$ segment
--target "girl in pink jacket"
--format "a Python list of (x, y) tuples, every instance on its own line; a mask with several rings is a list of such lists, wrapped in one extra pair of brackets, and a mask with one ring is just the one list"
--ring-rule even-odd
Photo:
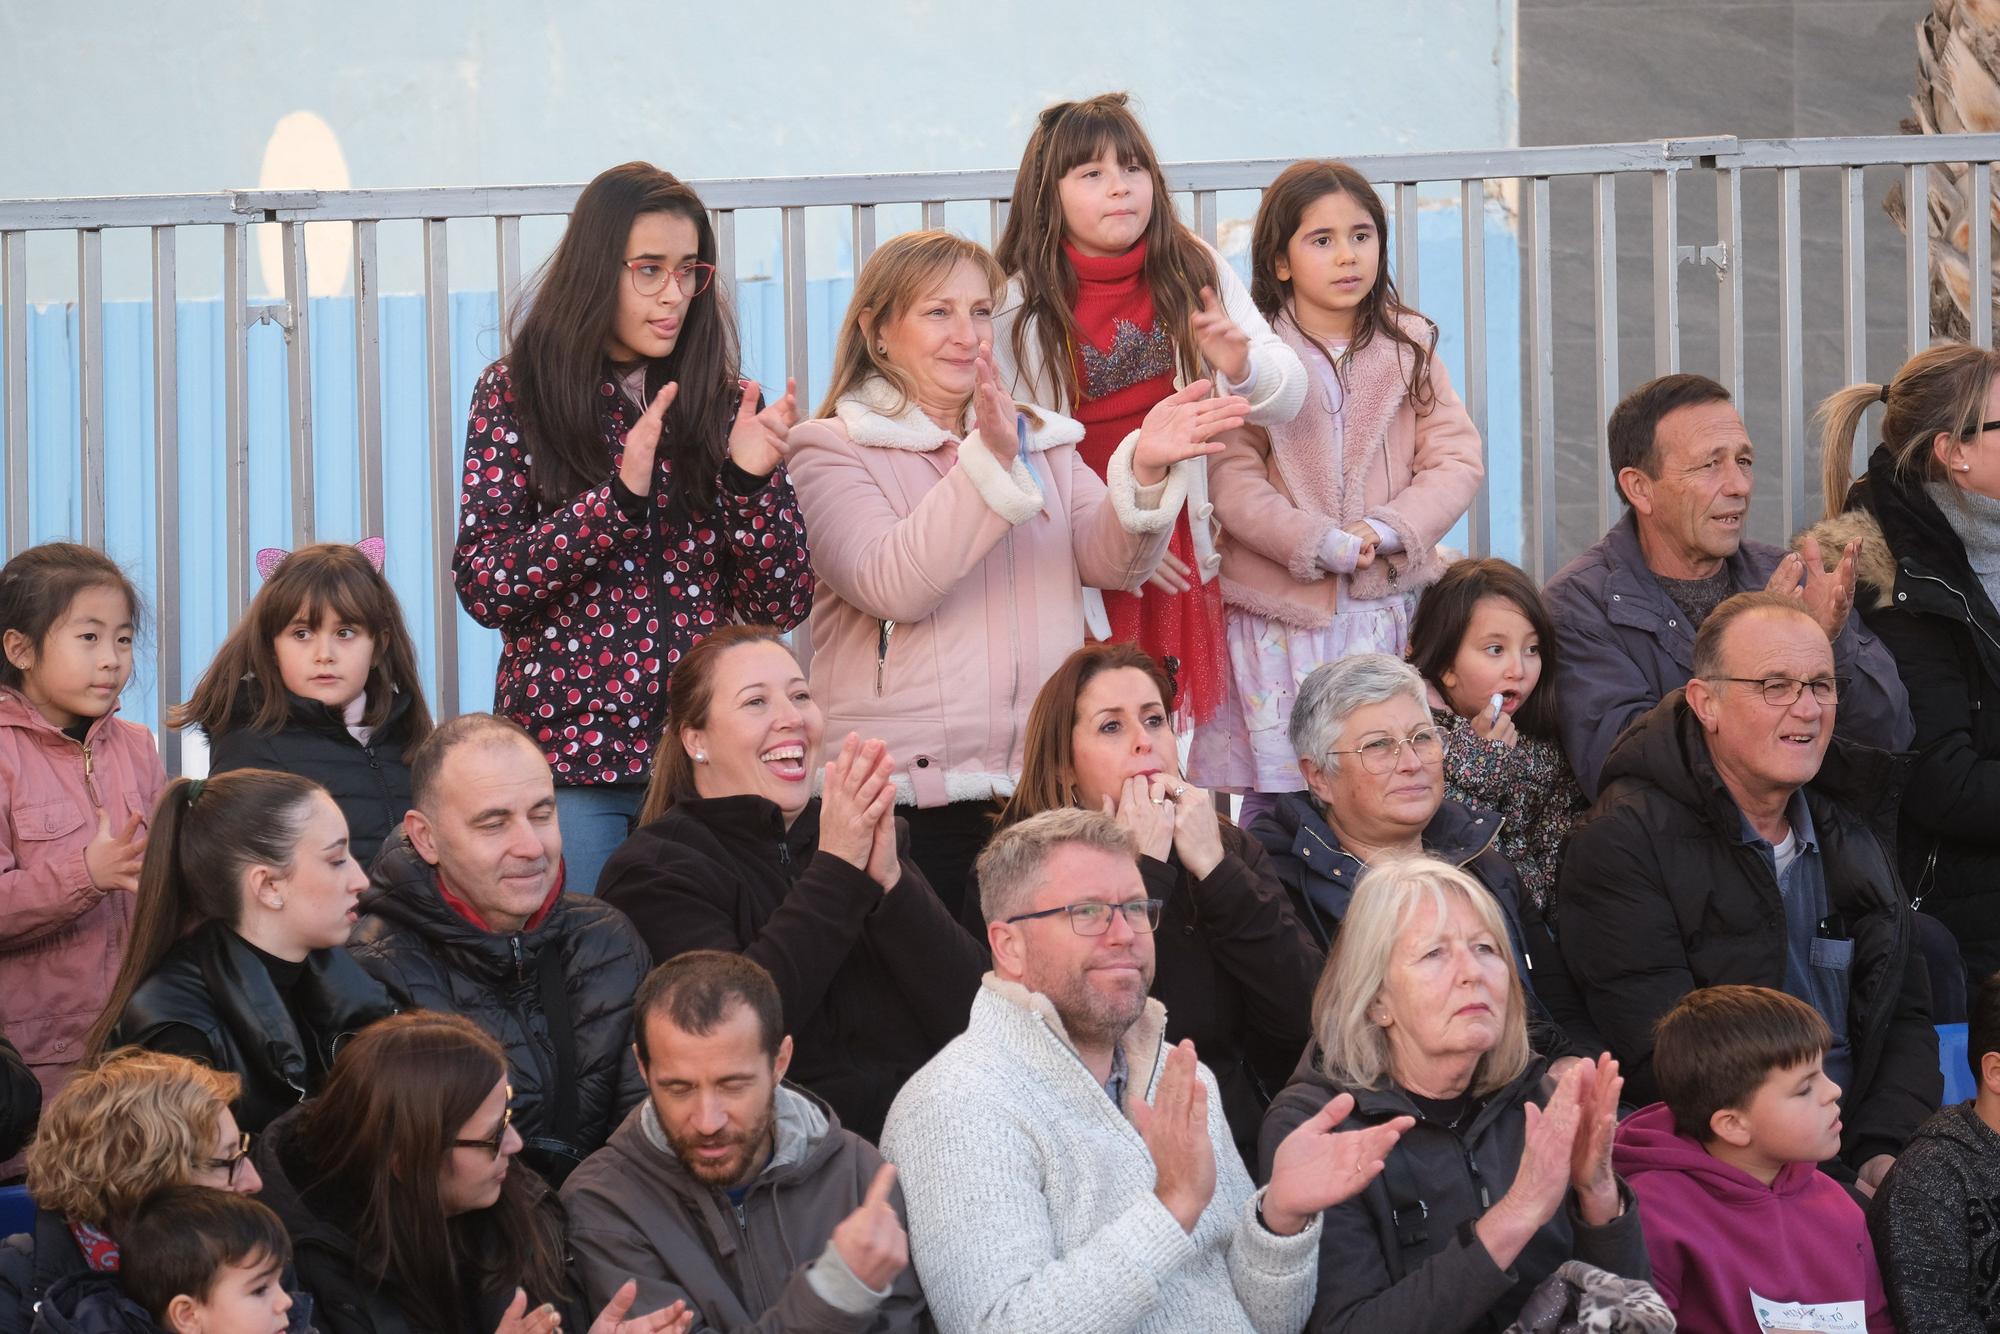
[(0, 795), (7, 809), (0, 833), (0, 1026), (18, 1047), (49, 1097), (58, 1091), (83, 1057), (83, 1039), (108, 995), (126, 947), (150, 810), (166, 781), (162, 763), (148, 729), (113, 717), (131, 672), (140, 601), (121, 568), (97, 550), (69, 543), (50, 543), (21, 552), (0, 569)]
[(1186, 461), (1220, 450), (1214, 437), (1244, 421), (1241, 397), (1207, 398), (1209, 382), (1199, 381), (1155, 406), (1111, 455), (1105, 481), (1077, 454), (1084, 429), (1070, 418), (1018, 405), (1003, 392), (991, 358), (994, 305), (1005, 278), (981, 246), (942, 231), (900, 235), (877, 250), (860, 273), (840, 337), (832, 385), (819, 419), (794, 428), (789, 468), (813, 542), (812, 563), (819, 580), (811, 620), (810, 686), (825, 715), (830, 747), (851, 731), (887, 742), (911, 835), (911, 857), (956, 914), (968, 868), (990, 832), (993, 798), (1010, 795), (1022, 764), (1026, 712), (1044, 681), (1084, 637), (1083, 588), (1132, 589), (1157, 566), (1186, 493)]
[(1211, 498), (1222, 527), (1220, 583), (1227, 610), (1228, 693), (1214, 726), (1196, 732), (1188, 774), (1200, 786), (1238, 792), (1282, 793), (1302, 786), (1287, 727), (1298, 685), (1313, 668), (1355, 652), (1403, 656), (1418, 592), (1442, 572), (1435, 546), (1468, 510), (1483, 474), (1481, 441), (1435, 352), (1436, 327), (1402, 303), (1382, 263), (1385, 216), (1380, 198), (1362, 175), (1342, 163), (1306, 160), (1283, 171), (1263, 196), (1253, 235), (1252, 297), (1282, 340), (1299, 353), (1312, 382), (1305, 405), (1289, 423), (1238, 432), (1210, 469)]

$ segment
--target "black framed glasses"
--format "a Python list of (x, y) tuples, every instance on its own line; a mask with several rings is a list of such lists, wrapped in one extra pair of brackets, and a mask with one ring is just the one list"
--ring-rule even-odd
[(1136, 933), (1150, 933), (1156, 929), (1164, 906), (1164, 900), (1150, 899), (1127, 900), (1114, 904), (1101, 901), (1081, 901), (1055, 908), (1013, 916), (1003, 920), (1013, 923), (1067, 914), (1071, 929), (1079, 936), (1092, 937), (1107, 934), (1115, 913), (1122, 914), (1128, 926)]
[(654, 259), (637, 259), (624, 262), (634, 288), (640, 297), (655, 297), (663, 291), (669, 279), (676, 281), (684, 297), (692, 298), (705, 291), (715, 277), (716, 265), (707, 262), (691, 261), (673, 269)]
[(495, 1134), (489, 1138), (477, 1139), (454, 1139), (452, 1143), (454, 1147), (484, 1149), (496, 1160), (501, 1154), (506, 1136), (511, 1126), (512, 1111), (511, 1102), (514, 1092), (510, 1085), (507, 1090), (508, 1105), (504, 1108), (501, 1122)]
[(205, 1166), (212, 1170), (223, 1173), (230, 1184), (234, 1184), (241, 1166), (249, 1155), (252, 1141), (251, 1133), (241, 1132), (236, 1150), (224, 1157), (205, 1159)]
[(1798, 701), (1806, 689), (1810, 688), (1816, 702), (1822, 706), (1834, 706), (1850, 681), (1846, 676), (1825, 676), (1806, 681), (1793, 678), (1776, 676), (1763, 678), (1714, 677), (1703, 678), (1710, 681), (1742, 684), (1757, 687), (1765, 703), (1773, 707), (1790, 707)]
[(1403, 747), (1408, 746), (1420, 764), (1428, 766), (1440, 763), (1445, 753), (1447, 743), (1444, 734), (1435, 727), (1423, 727), (1403, 738), (1379, 737), (1357, 748), (1328, 751), (1328, 756), (1348, 754), (1359, 755), (1364, 768), (1372, 774), (1383, 775), (1395, 770)]

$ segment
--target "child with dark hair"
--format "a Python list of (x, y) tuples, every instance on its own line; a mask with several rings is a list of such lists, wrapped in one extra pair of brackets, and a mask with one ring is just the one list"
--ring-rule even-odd
[(1665, 1099), (1629, 1116), (1617, 1130), (1612, 1162), (1637, 1199), (1655, 1284), (1685, 1332), (1838, 1329), (1895, 1331), (1864, 1215), (1845, 1188), (1816, 1168), (1840, 1153), (1840, 1089), (1821, 1069), (1831, 1038), (1827, 1024), (1811, 1006), (1778, 990), (1729, 984), (1693, 990), (1660, 1020), (1656, 1030), (1652, 1070)]
[(1977, 1087), (1974, 1099), (1941, 1110), (1917, 1132), (1885, 1179), (1869, 1210), (1869, 1227), (1878, 1251), (1894, 1317), (1904, 1329), (1953, 1334), (2000, 1330), (2000, 973), (1980, 983), (1969, 1019), (1967, 1057)]

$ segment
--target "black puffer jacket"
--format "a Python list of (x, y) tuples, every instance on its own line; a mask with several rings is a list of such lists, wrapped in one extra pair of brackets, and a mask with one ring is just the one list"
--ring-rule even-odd
[[(50, 1289), (31, 1327), (35, 1334), (160, 1334), (162, 1326), (156, 1325), (146, 1311), (125, 1295), (114, 1275), (89, 1273), (70, 1277)], [(311, 1334), (313, 1302), (310, 1295), (292, 1290), (292, 1304), (287, 1312), (287, 1334)]]
[(243, 1077), (243, 1091), (234, 1108), (239, 1126), (253, 1134), (321, 1087), (341, 1042), (368, 1024), (397, 1011), (386, 990), (340, 949), (314, 950), (287, 1002), (250, 948), (226, 923), (210, 920), (176, 944), (133, 993), (109, 1045), (130, 1044), (192, 1057)]
[(631, 1010), (634, 993), (651, 965), (646, 946), (623, 913), (596, 898), (564, 893), (540, 923), (516, 933), (483, 931), (448, 905), (438, 891), (436, 871), (401, 837), (379, 858), (359, 905), (361, 916), (348, 946), (354, 957), (406, 1007), (458, 1013), (476, 1022), (505, 1046), (514, 1090), (514, 1124), (526, 1141), (524, 1159), (554, 1185), (606, 1139), (645, 1091), (631, 1049)]
[(62, 1280), (91, 1272), (70, 1228), (61, 1216), (45, 1210), (37, 1211), (31, 1231), (0, 1239), (0, 1334), (30, 1334), (38, 1304)]
[(713, 949), (742, 954), (772, 972), (796, 1052), (787, 1078), (829, 1102), (845, 1127), (874, 1143), (901, 1084), (965, 1027), (985, 966), (984, 954), (946, 910), (908, 855), (908, 830), (900, 824), (902, 876), (887, 894), (862, 870), (817, 850), (820, 806), (815, 799), (786, 830), (779, 807), (760, 796), (687, 800), (633, 834), (609, 860), (600, 879), (600, 895), (629, 914), (655, 955), (664, 961), (689, 950)]
[[(400, 693), (394, 697), (389, 717), (365, 746), (351, 735), (340, 715), (326, 704), (288, 693), (290, 719), (275, 733), (259, 732), (245, 722), (210, 738), (210, 775), (248, 768), (277, 770), (309, 778), (327, 789), (347, 821), (352, 855), (361, 867), (370, 867), (381, 847), (399, 827), (411, 804), (407, 755), (422, 738), (410, 735), (411, 697)], [(247, 719), (256, 709), (251, 687), (247, 682), (238, 697), (237, 716)]]
[(1946, 516), (1920, 485), (1897, 476), (1886, 449), (1878, 448), (1851, 495), (1848, 512), (1815, 528), (1825, 551), (1856, 537), (1864, 544), (1857, 565), (1857, 604), (1866, 623), (1891, 651), (1908, 693), (1916, 733), (1901, 813), (1899, 863), (1905, 888), (1925, 912), (1942, 920), (1957, 938), (1973, 984), (2000, 968), (2000, 618)]
[[(1570, 837), (1558, 901), (1560, 944), (1590, 1012), (1622, 1065), (1626, 1100), (1643, 1105), (1660, 1097), (1651, 1068), (1654, 1025), (1686, 992), (1714, 984), (1752, 984), (1782, 990), (1787, 943), (1779, 886), (1766, 852), (1741, 840), (1742, 817), (1709, 757), (1704, 731), (1677, 690), (1626, 730), (1606, 762), (1602, 795)], [(1889, 851), (1900, 785), (1894, 756), (1835, 738), (1805, 796), (1819, 845), (1830, 908), (1843, 917), (1854, 944), (1849, 976), (1848, 1036), (1854, 1065), (1852, 1083), (1843, 1100), (1843, 1160), (1856, 1168), (1878, 1153), (1896, 1153), (1938, 1105), (1942, 1092), (1936, 1033), (1929, 1019), (1929, 979), (1916, 950), (1915, 916), (1904, 901)]]
[(1479, 1103), (1463, 1130), (1429, 1121), (1403, 1090), (1392, 1083), (1380, 1090), (1340, 1088), (1314, 1067), (1315, 1050), (1303, 1062), (1266, 1117), (1260, 1148), (1264, 1179), (1282, 1139), (1344, 1091), (1355, 1096), (1355, 1108), (1337, 1129), (1351, 1131), (1409, 1115), (1418, 1120), (1392, 1150), (1385, 1169), (1360, 1194), (1325, 1212), (1319, 1248), (1319, 1284), (1307, 1330), (1312, 1334), (1452, 1334), (1503, 1329), (1513, 1322), (1531, 1291), (1565, 1261), (1575, 1258), (1627, 1278), (1648, 1279), (1651, 1273), (1638, 1212), (1628, 1187), (1619, 1182), (1623, 1214), (1601, 1227), (1584, 1226), (1571, 1196), (1507, 1269), (1497, 1267), (1472, 1227), (1510, 1188), (1524, 1150), (1527, 1105), (1544, 1106), (1553, 1090), (1543, 1061), (1534, 1058), (1519, 1076)]

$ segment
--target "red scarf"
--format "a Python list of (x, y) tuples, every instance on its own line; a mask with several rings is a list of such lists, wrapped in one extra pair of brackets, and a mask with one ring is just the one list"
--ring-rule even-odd
[[(493, 930), (474, 906), (454, 892), (447, 884), (440, 865), (437, 869), (437, 883), (440, 894), (445, 903), (464, 919), (482, 931), (489, 932)], [(566, 876), (566, 867), (559, 867), (558, 877), (541, 906), (524, 923), (521, 931), (533, 931), (544, 922), (561, 896)]]
[(118, 1243), (106, 1233), (91, 1224), (72, 1221), (67, 1224), (89, 1270), (98, 1273), (116, 1273), (120, 1271), (120, 1249)]
[[(1073, 360), (1080, 392), (1072, 412), (1087, 432), (1079, 451), (1101, 477), (1105, 475), (1111, 455), (1156, 404), (1173, 393), (1177, 362), (1175, 339), (1161, 328), (1143, 272), (1147, 243), (1142, 239), (1123, 255), (1107, 258), (1086, 256), (1065, 241), (1065, 252), (1079, 280), (1073, 311), (1082, 340)], [(1171, 597), (1150, 586), (1140, 596), (1108, 589), (1102, 594), (1115, 641), (1135, 642), (1166, 666), (1180, 687), (1174, 706), (1196, 725), (1214, 717), (1222, 697), (1227, 666), (1219, 583), (1197, 579), (1190, 592)], [(1192, 570), (1197, 565), (1186, 510), (1176, 518), (1168, 550)]]

